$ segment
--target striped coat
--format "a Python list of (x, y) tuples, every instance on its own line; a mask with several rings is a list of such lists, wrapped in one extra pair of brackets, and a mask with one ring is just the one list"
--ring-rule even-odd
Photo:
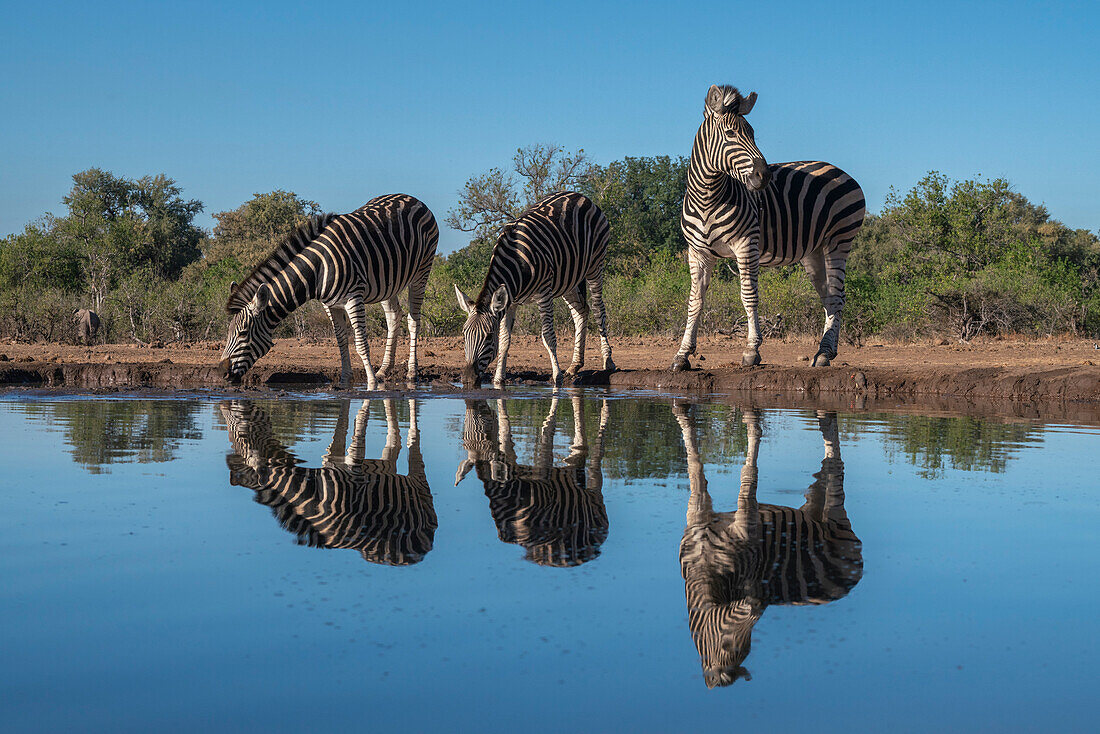
[(586, 288), (597, 314), (604, 370), (614, 370), (602, 292), (604, 268), (609, 236), (609, 225), (603, 213), (595, 203), (579, 193), (559, 192), (544, 198), (502, 229), (493, 251), (487, 274), (477, 298), (473, 300), (455, 285), (459, 305), (468, 315), (463, 328), (466, 362), (463, 380), (468, 386), (477, 382), (500, 351), (493, 383), (500, 385), (505, 378), (507, 354), (517, 305), (533, 300), (537, 301), (542, 319), (542, 339), (550, 357), (553, 382), (560, 383), (562, 375), (556, 353), (556, 338), (553, 321), (553, 298), (562, 297), (571, 311), (574, 323), (574, 352), (572, 362), (564, 374), (575, 375), (584, 364), (588, 309)]
[(296, 536), (298, 543), (312, 547), (353, 549), (369, 562), (387, 565), (408, 565), (420, 562), (433, 546), (434, 534), (438, 524), (419, 446), (415, 402), (411, 401), (409, 475), (398, 474), (396, 464), (401, 445), (394, 401), (388, 398), (385, 404), (388, 428), (387, 445), (380, 460), (363, 459), (363, 444), (370, 404), (366, 400), (357, 415), (351, 448), (344, 452), (348, 423), (346, 403), (341, 413), (332, 443), (321, 468), (306, 468), (273, 437), (270, 420), (261, 409), (245, 400), (222, 403), (222, 410), (235, 452), (227, 458), (232, 484), (253, 489), (256, 501), (267, 506), (283, 528)]
[[(310, 299), (320, 300), (330, 317), (341, 355), (341, 385), (350, 383), (351, 365), (348, 336), (350, 330), (367, 376), (367, 387), (374, 390), (378, 377), (386, 378), (394, 361), (401, 311), (398, 295), (407, 288), (410, 349), (407, 379), (416, 380), (418, 328), (425, 287), (436, 252), (439, 231), (433, 214), (422, 202), (406, 194), (379, 196), (350, 214), (314, 216), (301, 225), (239, 284), (232, 284), (226, 308), (231, 318), (220, 368), (228, 380), (238, 383), (255, 362), (272, 348), (274, 330), (287, 316)], [(374, 303), (382, 303), (387, 323), (387, 344), (377, 377), (370, 361), (365, 307)]]
[(572, 399), (574, 418), (574, 440), (563, 466), (554, 466), (552, 452), (556, 421), (557, 398), (552, 399), (550, 411), (540, 433), (532, 465), (519, 465), (511, 435), (511, 425), (503, 400), (499, 400), (496, 418), (484, 401), (468, 401), (462, 442), (469, 455), (456, 473), (456, 484), (473, 468), (484, 489), (500, 540), (524, 547), (527, 560), (546, 566), (564, 567), (580, 565), (596, 558), (609, 530), (609, 521), (602, 494), (602, 473), (601, 468), (603, 437), (608, 415), (607, 402), (603, 401), (599, 436), (590, 455), (584, 427), (582, 398), (576, 395)]
[(703, 121), (696, 135), (688, 171), (688, 183), (682, 210), (681, 225), (688, 247), (688, 261), (692, 281), (684, 336), (673, 363), (673, 370), (688, 369), (688, 356), (695, 351), (697, 331), (714, 263), (719, 258), (735, 259), (741, 288), (741, 298), (748, 320), (747, 347), (741, 362), (748, 366), (760, 363), (759, 347), (763, 340), (759, 327), (758, 268), (801, 263), (809, 276), (825, 309), (824, 332), (813, 364), (826, 365), (836, 357), (845, 292), (846, 261), (865, 214), (864, 193), (854, 179), (836, 166), (819, 161), (803, 161), (768, 165), (756, 145), (753, 128), (745, 118), (756, 102), (756, 93), (743, 97), (735, 87), (712, 86), (707, 96)]
[(707, 687), (724, 686), (750, 676), (743, 664), (750, 651), (752, 630), (768, 605), (825, 604), (844, 597), (862, 577), (862, 549), (843, 508), (843, 464), (839, 455), (835, 414), (818, 413), (826, 447), (826, 457), (806, 495), (807, 501), (800, 509), (757, 503), (756, 496), (758, 473), (756, 463), (760, 433), (757, 415), (749, 410), (745, 415), (749, 441), (735, 512), (715, 512), (695, 442), (693, 421), (683, 405), (673, 408), (682, 430), (688, 455), (690, 494), (686, 525), (680, 547), (680, 558), (691, 634), (701, 659)]

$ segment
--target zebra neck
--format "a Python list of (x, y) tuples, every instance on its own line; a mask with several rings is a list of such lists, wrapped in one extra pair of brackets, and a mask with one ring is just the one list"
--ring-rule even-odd
[(488, 307), (496, 290), (503, 284), (506, 288), (512, 303), (517, 303), (526, 299), (537, 284), (536, 274), (531, 262), (513, 247), (505, 248), (499, 245), (494, 250), (482, 290), (478, 297), (478, 306), (485, 308)]
[(273, 324), (281, 323), (287, 316), (306, 302), (317, 297), (316, 288), (316, 274), (311, 264), (299, 255), (271, 278), (270, 284), (272, 294), (267, 312)]

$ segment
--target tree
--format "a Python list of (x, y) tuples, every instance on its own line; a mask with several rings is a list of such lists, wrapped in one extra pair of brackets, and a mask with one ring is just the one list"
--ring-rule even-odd
[(233, 210), (220, 212), (213, 215), (217, 221), (211, 241), (205, 253), (206, 260), (210, 263), (232, 257), (245, 269), (251, 269), (266, 257), (280, 241), (306, 219), (322, 212), (318, 203), (299, 197), (296, 193), (276, 190), (265, 194), (255, 193), (252, 199)]
[(119, 280), (144, 267), (161, 277), (176, 277), (185, 266), (199, 257), (199, 246), (206, 234), (191, 222), (204, 206), (197, 200), (184, 201), (180, 196), (182, 190), (165, 175), (150, 176), (134, 181), (94, 168), (73, 175), (73, 189), (62, 201), (69, 207), (69, 215), (57, 223), (59, 232), (79, 254), (85, 289), (93, 296), (95, 310), (101, 310), (106, 295)]
[(564, 190), (579, 190), (594, 170), (582, 148), (570, 154), (558, 146), (550, 144), (535, 144), (517, 150), (513, 158), (513, 174), (494, 167), (485, 173), (469, 178), (460, 192), (457, 206), (449, 210), (444, 223), (454, 229), (472, 233), (474, 240), (492, 241), (500, 228), (505, 224), (518, 218), (524, 210), (551, 193)]
[(658, 156), (654, 157), (628, 157), (604, 167), (596, 167), (580, 190), (598, 204), (608, 218), (611, 230), (608, 260), (610, 268), (616, 272), (635, 273), (643, 267), (654, 253), (676, 254), (685, 248), (680, 227), (681, 207), (686, 190), (688, 159), (683, 157)]

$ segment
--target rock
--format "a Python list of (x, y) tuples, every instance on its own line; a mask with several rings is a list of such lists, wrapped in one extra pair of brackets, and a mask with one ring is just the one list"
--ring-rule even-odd
[(945, 339), (941, 339), (941, 340), (937, 342), (937, 346), (946, 346), (950, 345), (950, 344), (949, 340)]
[(810, 362), (810, 357), (804, 355), (804, 356), (799, 357), (800, 361), (806, 362)]
[(0, 353), (0, 362), (4, 362), (9, 361), (9, 357), (6, 354)]

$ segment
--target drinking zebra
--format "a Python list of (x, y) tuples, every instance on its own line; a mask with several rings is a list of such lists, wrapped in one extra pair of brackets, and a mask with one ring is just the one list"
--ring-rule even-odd
[(366, 305), (381, 302), (387, 319), (387, 339), (385, 353), (377, 376), (385, 380), (394, 361), (401, 310), (398, 295), (407, 287), (410, 348), (407, 379), (414, 382), (417, 374), (417, 338), (424, 290), (436, 252), (438, 229), (433, 213), (420, 201), (403, 193), (376, 197), (356, 211), (342, 215), (318, 215), (304, 222), (239, 284), (232, 283), (226, 309), (231, 315), (226, 344), (219, 367), (227, 379), (238, 384), (251, 366), (272, 348), (274, 328), (307, 300), (320, 299), (332, 322), (341, 357), (340, 385), (350, 384), (351, 362), (348, 344), (349, 319), (356, 349), (366, 372), (368, 389), (375, 389), (377, 378), (370, 362), (365, 313)]
[(400, 451), (400, 436), (394, 399), (385, 399), (387, 437), (381, 460), (364, 459), (364, 447), (370, 401), (364, 401), (356, 416), (352, 441), (346, 451), (349, 403), (343, 401), (333, 439), (320, 468), (300, 467), (298, 459), (281, 445), (273, 435), (271, 421), (263, 410), (249, 401), (226, 401), (220, 405), (235, 452), (227, 458), (231, 484), (253, 489), (256, 501), (269, 507), (284, 529), (295, 534), (299, 544), (315, 547), (355, 549), (370, 563), (398, 566), (419, 563), (432, 548), (437, 519), (420, 449), (415, 399), (409, 401), (409, 474), (397, 474), (397, 462)]
[(861, 541), (853, 533), (844, 508), (843, 471), (835, 413), (819, 411), (817, 415), (825, 446), (825, 458), (806, 494), (806, 503), (799, 509), (757, 503), (756, 497), (758, 476), (757, 459), (761, 432), (757, 412), (747, 409), (742, 416), (748, 432), (748, 445), (735, 512), (714, 512), (696, 443), (693, 419), (682, 404), (672, 408), (680, 425), (687, 454), (690, 495), (680, 553), (690, 630), (701, 659), (707, 688), (729, 685), (741, 677), (751, 678), (743, 663), (750, 651), (752, 630), (767, 606), (774, 604), (825, 604), (844, 597), (862, 577)]
[(493, 384), (503, 384), (516, 306), (535, 298), (542, 316), (542, 339), (550, 357), (553, 383), (561, 382), (553, 319), (553, 299), (561, 296), (569, 307), (574, 323), (574, 350), (572, 362), (565, 374), (573, 377), (584, 364), (586, 331), (589, 309), (585, 296), (586, 283), (598, 320), (604, 370), (614, 370), (602, 292), (604, 265), (609, 238), (609, 226), (605, 216), (595, 203), (579, 193), (561, 192), (545, 197), (503, 228), (494, 247), (486, 277), (477, 299), (471, 299), (456, 284), (455, 289), (459, 305), (468, 315), (463, 328), (466, 360), (463, 381), (467, 386), (477, 384), (500, 348)]
[(598, 436), (590, 456), (586, 437), (582, 397), (575, 395), (572, 399), (574, 430), (570, 452), (562, 467), (553, 467), (553, 445), (556, 426), (557, 397), (553, 399), (536, 445), (533, 465), (519, 465), (511, 433), (511, 423), (503, 400), (498, 400), (496, 417), (484, 400), (468, 400), (462, 442), (469, 454), (456, 471), (456, 486), (472, 468), (483, 484), (500, 540), (526, 548), (526, 559), (540, 565), (560, 567), (576, 566), (596, 558), (608, 533), (609, 523), (602, 495), (602, 468), (603, 437), (609, 414), (608, 401), (602, 401)]
[(803, 161), (768, 165), (754, 142), (753, 127), (744, 119), (756, 103), (756, 92), (744, 98), (735, 87), (712, 85), (706, 99), (703, 121), (695, 138), (688, 171), (687, 189), (682, 210), (681, 227), (686, 240), (691, 283), (685, 334), (672, 366), (673, 371), (689, 369), (688, 357), (695, 352), (698, 323), (716, 258), (734, 258), (737, 264), (742, 302), (748, 319), (747, 347), (742, 358), (743, 366), (760, 363), (759, 347), (762, 342), (758, 312), (758, 267), (802, 264), (817, 291), (825, 311), (824, 331), (813, 364), (827, 366), (837, 353), (841, 315), (845, 300), (845, 267), (851, 244), (862, 224), (865, 210), (864, 194), (854, 179), (833, 165), (818, 161)]

